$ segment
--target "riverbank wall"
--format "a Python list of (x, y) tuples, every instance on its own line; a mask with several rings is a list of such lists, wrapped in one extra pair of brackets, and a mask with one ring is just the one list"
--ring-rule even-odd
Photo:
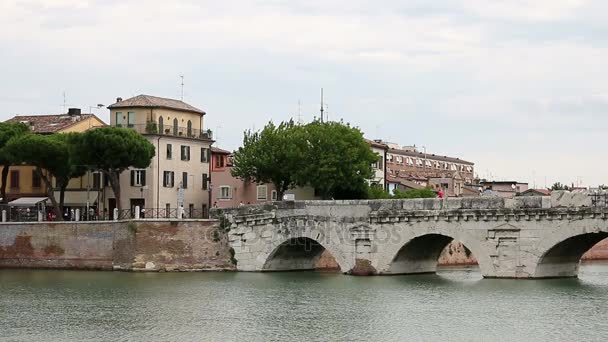
[(141, 220), (137, 221), (60, 222), (22, 223), (0, 223), (0, 268), (41, 268), (140, 271), (193, 271), (216, 270), (235, 270), (227, 238), (218, 228), (218, 222), (209, 220), (186, 220), (164, 221)]

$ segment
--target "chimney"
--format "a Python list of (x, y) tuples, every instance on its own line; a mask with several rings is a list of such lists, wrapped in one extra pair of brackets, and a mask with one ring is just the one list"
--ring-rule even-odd
[(120, 97), (117, 97), (116, 100), (117, 103), (121, 102), (124, 100)]
[(81, 109), (79, 108), (69, 108), (68, 111), (68, 115), (71, 116), (80, 116), (81, 114)]

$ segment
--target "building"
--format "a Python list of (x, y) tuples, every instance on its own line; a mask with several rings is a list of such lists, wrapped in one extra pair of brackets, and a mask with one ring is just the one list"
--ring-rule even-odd
[[(211, 149), (212, 160), (211, 169), (211, 201), (212, 205), (221, 208), (235, 207), (240, 205), (241, 203), (245, 205), (252, 204), (260, 204), (278, 200), (278, 193), (274, 184), (260, 184), (252, 182), (247, 182), (232, 176), (231, 172), (232, 166), (232, 157), (231, 152), (219, 148), (213, 147)], [(320, 199), (315, 194), (314, 188), (309, 187), (298, 187), (284, 192), (287, 197), (296, 200), (307, 200)]]
[(372, 164), (372, 168), (374, 173), (374, 176), (372, 180), (370, 180), (370, 184), (374, 184), (382, 187), (383, 189), (388, 190), (387, 184), (387, 170), (386, 165), (388, 146), (380, 140), (374, 140), (376, 141), (366, 139), (372, 150), (372, 151), (378, 155), (378, 161)]
[(474, 163), (458, 158), (438, 155), (431, 153), (419, 152), (415, 146), (402, 146), (392, 143), (384, 143), (388, 147), (386, 160), (387, 178), (393, 180), (393, 184), (399, 183), (403, 180), (415, 183), (423, 187), (430, 186), (434, 188), (442, 187), (447, 196), (463, 196), (464, 192), (464, 185), (473, 183), (474, 177)]
[[(79, 108), (70, 108), (67, 113), (61, 114), (27, 115), (18, 115), (6, 121), (7, 122), (23, 123), (28, 125), (33, 133), (45, 135), (60, 133), (79, 132), (83, 132), (90, 129), (107, 125), (103, 121), (93, 114), (83, 114)], [(41, 178), (37, 175), (34, 166), (20, 165), (10, 167), (8, 181), (8, 185), (6, 189), (7, 195), (7, 202), (22, 197), (47, 197), (48, 193), (47, 188)], [(93, 189), (93, 176), (87, 173), (85, 176), (77, 178), (71, 180), (66, 190), (65, 197), (66, 206), (80, 206), (85, 207), (87, 202), (85, 194)], [(56, 197), (59, 202), (59, 194), (57, 191)], [(96, 200), (92, 199), (89, 203), (93, 203)], [(97, 183), (98, 188), (101, 183)]]
[[(147, 169), (132, 169), (125, 171), (126, 175), (120, 177), (122, 208), (126, 209), (138, 207), (148, 209), (147, 216), (168, 216), (175, 212), (177, 208), (183, 206), (188, 217), (207, 217), (210, 199), (209, 183), (212, 137), (211, 131), (204, 129), (205, 111), (178, 100), (146, 95), (140, 95), (126, 100), (117, 97), (116, 103), (109, 106), (111, 120), (110, 125), (116, 127), (125, 127), (133, 129), (144, 136), (156, 149), (156, 155)], [(104, 208), (110, 216), (117, 205), (110, 186), (104, 188)]]
[(551, 191), (547, 189), (529, 189), (520, 193), (519, 196), (549, 196), (551, 195)]
[(485, 191), (490, 191), (498, 197), (511, 198), (515, 196), (528, 190), (528, 183), (523, 183), (515, 181), (482, 181), (479, 183)]

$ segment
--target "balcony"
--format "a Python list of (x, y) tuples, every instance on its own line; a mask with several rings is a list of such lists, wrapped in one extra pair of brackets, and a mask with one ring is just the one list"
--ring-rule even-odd
[(157, 122), (149, 122), (146, 124), (137, 124), (123, 125), (117, 124), (116, 127), (123, 127), (132, 129), (139, 133), (144, 135), (147, 134), (162, 135), (179, 137), (202, 140), (213, 140), (213, 135), (211, 130), (201, 130), (190, 128), (185, 127), (164, 125), (160, 131)]

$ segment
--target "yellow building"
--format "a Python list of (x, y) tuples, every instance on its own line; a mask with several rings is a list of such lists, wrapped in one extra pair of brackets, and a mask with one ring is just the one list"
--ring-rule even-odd
[[(204, 111), (178, 100), (146, 95), (141, 95), (127, 99), (117, 98), (117, 102), (109, 106), (111, 126), (131, 128), (141, 134), (155, 146), (156, 153), (149, 167), (145, 169), (130, 169), (121, 174), (121, 208), (133, 210), (137, 206), (146, 210), (146, 216), (150, 215), (157, 216), (174, 215), (178, 207), (183, 207), (187, 217), (207, 217), (209, 208), (210, 186), (210, 147), (213, 142), (211, 131), (204, 129)], [(104, 212), (111, 218), (114, 208), (118, 206), (111, 190), (108, 186), (104, 193)]]
[[(37, 115), (18, 115), (5, 122), (19, 122), (28, 125), (33, 133), (42, 134), (49, 134), (75, 132), (83, 132), (89, 129), (106, 125), (103, 121), (93, 114), (82, 114), (79, 108), (70, 108), (67, 114)], [(44, 183), (36, 174), (34, 166), (20, 165), (20, 166), (10, 166), (7, 188), (6, 189), (8, 201), (22, 197), (47, 197), (47, 189)], [(93, 185), (93, 175), (85, 175), (85, 176), (71, 180), (67, 189), (65, 201), (66, 205), (87, 205), (81, 200), (88, 187), (89, 193)], [(58, 191), (55, 197), (59, 200)]]

